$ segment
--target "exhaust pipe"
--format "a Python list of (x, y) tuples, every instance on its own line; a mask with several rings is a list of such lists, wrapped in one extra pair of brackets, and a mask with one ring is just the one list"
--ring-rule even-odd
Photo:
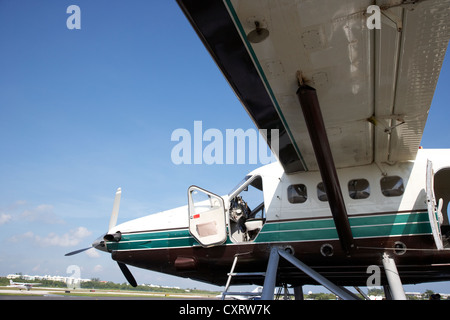
[(119, 231), (113, 234), (107, 234), (104, 236), (104, 240), (107, 241), (119, 242), (121, 239), (121, 232)]

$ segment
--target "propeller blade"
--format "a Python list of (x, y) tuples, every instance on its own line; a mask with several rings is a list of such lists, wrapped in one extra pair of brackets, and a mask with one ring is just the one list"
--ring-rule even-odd
[(116, 226), (120, 204), (121, 194), (121, 188), (118, 188), (115, 195), (114, 203), (113, 208), (110, 219), (108, 231), (112, 229), (115, 225)]
[(90, 247), (85, 248), (70, 252), (70, 253), (65, 254), (65, 256), (71, 256), (82, 252), (92, 248), (92, 246)]
[(137, 283), (135, 279), (126, 265), (127, 264), (125, 264), (121, 262), (117, 262), (119, 266), (119, 267), (127, 280), (131, 286), (136, 287), (137, 285)]

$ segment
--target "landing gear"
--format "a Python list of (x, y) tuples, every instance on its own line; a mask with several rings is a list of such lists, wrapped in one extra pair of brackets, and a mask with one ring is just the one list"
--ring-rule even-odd
[(389, 286), (384, 286), (385, 294), (387, 299), (391, 298), (393, 300), (407, 300), (401, 281), (396, 265), (394, 260), (385, 253), (382, 260)]
[[(284, 259), (300, 270), (316, 282), (323, 286), (343, 300), (359, 300), (360, 298), (345, 288), (337, 285), (330, 281), (295, 257), (291, 250), (281, 247), (272, 247), (267, 266), (266, 272), (242, 273), (235, 273), (234, 271), (238, 258), (236, 255), (223, 296), (225, 298), (229, 286), (231, 281), (231, 276), (259, 276), (264, 277), (264, 283), (261, 295), (261, 300), (273, 300), (275, 295), (275, 289), (277, 282), (277, 273), (280, 257)], [(395, 262), (389, 255), (385, 253), (382, 259), (383, 266), (385, 271), (388, 284), (384, 286), (386, 299), (393, 300), (407, 300)], [(293, 287), (295, 300), (303, 300), (303, 295), (302, 286), (298, 286)], [(283, 296), (286, 300), (289, 296), (287, 284), (283, 284), (284, 288), (284, 295), (280, 290), (277, 296)], [(356, 288), (365, 299), (370, 299), (363, 292)], [(250, 296), (255, 294), (249, 293)]]
[(273, 300), (273, 295), (276, 282), (276, 273), (278, 268), (279, 258), (280, 256), (292, 264), (299, 269), (342, 299), (345, 300), (358, 300), (359, 298), (345, 288), (336, 285), (293, 256), (291, 253), (282, 248), (273, 247), (271, 251), (267, 268), (261, 300)]

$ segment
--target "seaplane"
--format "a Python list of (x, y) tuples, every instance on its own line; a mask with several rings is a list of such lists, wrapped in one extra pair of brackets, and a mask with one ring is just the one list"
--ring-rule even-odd
[(211, 0), (176, 0), (179, 6), (258, 129), (266, 129), (264, 138), (271, 148), (271, 130), (278, 129), (277, 161), (250, 172), (226, 195), (219, 195), (198, 186), (190, 186), (187, 191), (187, 205), (122, 223), (117, 224), (121, 190), (117, 191), (108, 230), (89, 247), (67, 254), (71, 255), (93, 247), (111, 254), (131, 285), (137, 285), (127, 265), (192, 279), (225, 287), (223, 298), (228, 294), (230, 285), (245, 284), (263, 286), (261, 299), (273, 299), (274, 287), (292, 287), (296, 299), (302, 299), (302, 285), (321, 284), (344, 300), (358, 299), (347, 286), (366, 286), (369, 276), (377, 276), (388, 297), (397, 300), (407, 299), (402, 285), (450, 280), (450, 223), (448, 215), (450, 196), (450, 149), (420, 149), (420, 143), (450, 37), (450, 0), (315, 1)]

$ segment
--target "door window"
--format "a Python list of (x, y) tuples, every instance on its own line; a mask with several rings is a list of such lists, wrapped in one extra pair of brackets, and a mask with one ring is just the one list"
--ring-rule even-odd
[(207, 247), (222, 244), (226, 241), (226, 227), (224, 202), (222, 198), (203, 189), (193, 186), (191, 186), (188, 191), (189, 230), (191, 234), (202, 246)]

